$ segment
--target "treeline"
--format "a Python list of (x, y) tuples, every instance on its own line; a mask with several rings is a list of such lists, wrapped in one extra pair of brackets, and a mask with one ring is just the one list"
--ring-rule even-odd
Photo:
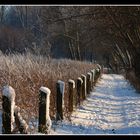
[[(1, 30), (0, 37), (0, 48), (4, 53), (15, 52), (24, 52), (29, 49), (31, 51), (36, 54), (40, 54), (48, 55), (52, 57), (60, 58), (60, 57), (64, 58), (65, 57), (70, 58), (76, 60), (93, 60), (98, 59), (102, 60), (98, 54), (102, 51), (101, 46), (105, 47), (103, 53), (108, 55), (108, 45), (101, 45), (102, 41), (109, 42), (110, 41), (103, 32), (103, 24), (100, 23), (100, 18), (97, 22), (98, 17), (98, 13), (100, 13), (100, 7), (92, 7), (70, 6), (13, 6), (9, 7), (5, 6), (1, 6), (0, 13), (1, 21), (0, 32)], [(98, 12), (96, 16), (97, 10)]]
[(140, 74), (140, 63), (139, 59), (140, 55), (140, 24), (139, 26), (140, 20), (140, 6), (74, 6), (8, 6), (1, 6), (0, 11), (0, 49), (5, 53), (14, 52), (18, 52), (22, 53), (30, 50), (32, 52), (35, 54), (40, 54), (45, 55), (49, 57), (62, 58), (70, 58), (74, 60), (85, 60), (96, 61), (109, 67), (115, 72), (119, 73), (121, 69), (128, 71), (133, 70), (138, 77)]

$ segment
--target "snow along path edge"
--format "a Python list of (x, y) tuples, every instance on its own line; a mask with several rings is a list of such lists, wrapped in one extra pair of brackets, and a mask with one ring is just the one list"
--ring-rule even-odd
[(95, 135), (104, 134), (140, 134), (140, 94), (136, 92), (136, 91), (130, 84), (122, 75), (110, 74), (103, 74), (101, 78), (97, 84), (94, 92), (91, 92), (90, 96), (86, 99), (80, 107), (74, 112), (73, 113), (71, 118), (71, 122), (64, 120), (61, 124), (61, 122), (57, 124), (55, 123), (53, 124), (52, 129), (53, 129), (52, 134), (58, 135), (60, 134), (69, 135), (67, 134), (74, 135), (86, 135), (91, 134)]

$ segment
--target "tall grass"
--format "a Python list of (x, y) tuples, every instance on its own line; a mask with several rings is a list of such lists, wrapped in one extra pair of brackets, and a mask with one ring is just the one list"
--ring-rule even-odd
[[(3, 86), (8, 84), (14, 88), (16, 93), (16, 104), (24, 111), (27, 116), (25, 117), (26, 119), (32, 116), (38, 116), (38, 95), (39, 89), (41, 86), (45, 86), (49, 88), (51, 91), (50, 110), (50, 114), (52, 118), (55, 116), (55, 106), (56, 84), (57, 80), (61, 80), (65, 82), (66, 82), (65, 97), (65, 104), (67, 104), (67, 99), (68, 95), (67, 90), (68, 85), (67, 84), (69, 79), (71, 79), (76, 80), (81, 74), (85, 74), (90, 70), (94, 68), (94, 65), (86, 62), (74, 61), (66, 59), (58, 59), (60, 60), (52, 59), (48, 59), (47, 57), (41, 56), (36, 56), (32, 54), (29, 53), (25, 54), (17, 54), (5, 55), (1, 53), (0, 56), (0, 85), (1, 91)], [(65, 110), (65, 116), (67, 112), (67, 111), (66, 107)]]

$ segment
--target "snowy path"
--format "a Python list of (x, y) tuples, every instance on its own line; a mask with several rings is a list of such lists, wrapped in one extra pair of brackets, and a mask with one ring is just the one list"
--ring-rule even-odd
[[(61, 134), (65, 135), (70, 134), (75, 135), (77, 134), (84, 135), (91, 134), (89, 135), (111, 134), (140, 134), (140, 93), (137, 93), (133, 87), (129, 84), (129, 82), (124, 79), (123, 76), (119, 75), (111, 74), (104, 74), (100, 80), (97, 84), (95, 88), (95, 91), (91, 92), (90, 96), (86, 99), (80, 107), (80, 108), (73, 112), (71, 119), (71, 122), (64, 120), (61, 122), (57, 123), (53, 123), (51, 134), (52, 135), (57, 135)], [(1, 111), (0, 112), (0, 133), (1, 133), (2, 126)], [(34, 134), (38, 134), (37, 130)]]
[(53, 125), (52, 130), (53, 128), (52, 134), (94, 134), (92, 135), (99, 134), (140, 134), (140, 94), (136, 92), (134, 88), (129, 84), (129, 82), (124, 79), (123, 76), (119, 75), (111, 74), (108, 75), (104, 74), (99, 82), (95, 87), (95, 91), (91, 93), (89, 97), (83, 103), (72, 115), (72, 120), (71, 122), (65, 121), (62, 122), (57, 125)]

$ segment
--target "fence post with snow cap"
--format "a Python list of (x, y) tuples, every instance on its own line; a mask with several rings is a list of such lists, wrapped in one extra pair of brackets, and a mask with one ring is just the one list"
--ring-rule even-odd
[(63, 120), (63, 115), (64, 101), (64, 97), (65, 83), (63, 81), (59, 80), (58, 81), (56, 84), (57, 93), (56, 98), (56, 120)]
[(86, 98), (87, 91), (86, 90), (86, 76), (82, 74), (81, 77), (83, 82), (82, 87), (82, 100), (85, 100)]
[(98, 64), (97, 63), (98, 73), (98, 79), (101, 75), (102, 71), (102, 67)]
[(45, 87), (41, 87), (39, 91), (39, 121), (38, 130), (39, 132), (48, 134), (50, 130), (51, 126), (51, 120), (49, 114), (50, 98), (50, 94), (51, 92), (49, 88)]
[(101, 69), (97, 68), (95, 70), (95, 84), (97, 82), (98, 78), (99, 78), (101, 73), (100, 74), (100, 70)]
[(87, 94), (90, 94), (91, 88), (91, 81), (92, 75), (89, 71), (87, 74)]
[(99, 70), (100, 73), (102, 70), (102, 68), (98, 63), (97, 66)]
[(76, 94), (77, 98), (76, 106), (79, 105), (80, 105), (80, 103), (82, 95), (82, 84), (83, 82), (81, 78), (79, 77), (78, 76), (77, 83), (77, 96)]
[(92, 77), (91, 78), (91, 83), (93, 89), (94, 86), (94, 79), (95, 73), (95, 69), (91, 70)]
[(2, 133), (7, 134), (11, 134), (13, 130), (14, 126), (14, 122), (15, 120), (14, 115), (15, 99), (15, 91), (12, 87), (7, 85), (8, 86), (4, 86), (2, 92), (2, 109), (3, 107), (2, 116)]
[(74, 102), (73, 104), (74, 92), (75, 84), (74, 80), (71, 80), (71, 78), (68, 82), (68, 86), (69, 90), (68, 88), (69, 92), (69, 103), (68, 101), (69, 105), (68, 106), (70, 114), (73, 110), (73, 106)]

